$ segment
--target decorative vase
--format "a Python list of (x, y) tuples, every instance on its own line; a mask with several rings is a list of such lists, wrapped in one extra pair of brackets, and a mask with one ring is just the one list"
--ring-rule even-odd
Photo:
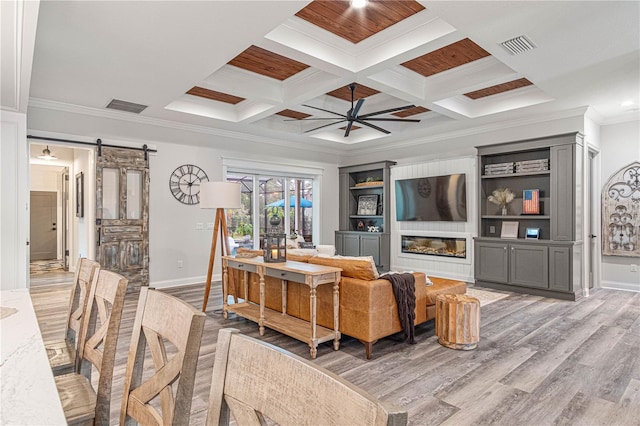
[(281, 219), (279, 217), (273, 216), (271, 217), (270, 217), (269, 221), (272, 226), (277, 226), (281, 223)]
[(507, 207), (506, 205), (502, 205), (501, 208), (501, 214), (502, 216), (506, 216), (507, 214)]

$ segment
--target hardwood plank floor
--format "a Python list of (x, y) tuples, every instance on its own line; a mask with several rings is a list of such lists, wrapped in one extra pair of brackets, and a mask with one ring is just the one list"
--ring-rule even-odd
[[(457, 351), (438, 345), (432, 321), (418, 326), (416, 332), (417, 345), (406, 345), (399, 334), (381, 340), (375, 345), (371, 361), (365, 360), (363, 345), (351, 337), (343, 336), (340, 351), (333, 351), (331, 343), (319, 344), (316, 363), (338, 374), (377, 397), (408, 410), (411, 425), (587, 425), (601, 424), (626, 426), (640, 425), (640, 294), (602, 289), (577, 302), (571, 302), (520, 294), (514, 294), (481, 308), (481, 340), (477, 350)], [(309, 359), (309, 347), (303, 343), (268, 329), (261, 338), (256, 324), (231, 314), (228, 320), (213, 312), (221, 308), (220, 283), (214, 283), (209, 305), (200, 355), (190, 424), (201, 425), (205, 420), (218, 330), (233, 326), (248, 335), (262, 339)], [(70, 284), (41, 284), (31, 289), (35, 309), (45, 341), (62, 337)], [(117, 424), (121, 399), (122, 383), (136, 305), (136, 295), (127, 295), (119, 339), (112, 399), (112, 424)], [(201, 306), (204, 285), (194, 285), (163, 290), (197, 307)]]

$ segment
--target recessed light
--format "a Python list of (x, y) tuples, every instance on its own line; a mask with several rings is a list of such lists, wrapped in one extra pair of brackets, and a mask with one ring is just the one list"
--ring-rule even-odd
[(634, 105), (634, 102), (630, 100), (626, 100), (628, 101), (625, 101), (621, 103), (621, 107), (629, 107)]
[(364, 8), (367, 4), (368, 3), (367, 0), (351, 0), (351, 6), (355, 8)]

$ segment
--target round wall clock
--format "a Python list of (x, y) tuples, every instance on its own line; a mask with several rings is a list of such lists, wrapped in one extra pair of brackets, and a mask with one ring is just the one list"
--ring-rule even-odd
[(189, 205), (199, 204), (200, 183), (209, 181), (207, 174), (202, 169), (197, 166), (189, 164), (178, 166), (171, 174), (169, 182), (169, 188), (174, 197), (181, 203)]

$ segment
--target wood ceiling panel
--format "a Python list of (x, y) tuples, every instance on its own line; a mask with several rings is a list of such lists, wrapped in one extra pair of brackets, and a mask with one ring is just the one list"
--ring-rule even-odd
[[(373, 95), (380, 93), (380, 92), (376, 90), (363, 85), (357, 84), (354, 93), (354, 100), (367, 97)], [(351, 92), (348, 86), (345, 86), (329, 92), (325, 94), (335, 97), (342, 100), (351, 101)]]
[(466, 96), (474, 100), (504, 92), (527, 86), (532, 85), (532, 82), (525, 78), (520, 79), (496, 85), (475, 91), (463, 94)]
[(296, 14), (298, 17), (353, 43), (357, 43), (425, 9), (422, 5), (412, 0), (391, 1), (387, 0), (370, 0), (367, 6), (361, 9), (352, 8), (349, 1), (334, 0), (330, 1), (323, 1), (317, 0), (312, 2)]
[(430, 111), (429, 109), (422, 107), (418, 106), (418, 107), (411, 108), (406, 110), (399, 111), (394, 113), (391, 114), (402, 118), (403, 118), (423, 113)]
[(491, 55), (488, 52), (469, 39), (466, 38), (457, 42), (401, 64), (401, 65), (427, 77), (474, 61)]
[[(359, 129), (361, 128), (360, 126), (352, 125), (351, 130), (349, 131), (354, 131)], [(346, 130), (347, 126), (342, 126), (344, 127), (340, 127), (339, 130)]]
[(239, 97), (232, 95), (196, 86), (195, 86), (186, 93), (188, 94), (205, 98), (212, 100), (218, 101), (231, 104), (237, 104), (245, 100), (245, 98)]
[(256, 46), (253, 45), (247, 49), (230, 61), (228, 64), (262, 75), (282, 81), (310, 67), (305, 64)]
[(278, 115), (298, 120), (310, 117), (312, 116), (309, 114), (304, 113), (288, 109), (286, 109), (276, 113)]

